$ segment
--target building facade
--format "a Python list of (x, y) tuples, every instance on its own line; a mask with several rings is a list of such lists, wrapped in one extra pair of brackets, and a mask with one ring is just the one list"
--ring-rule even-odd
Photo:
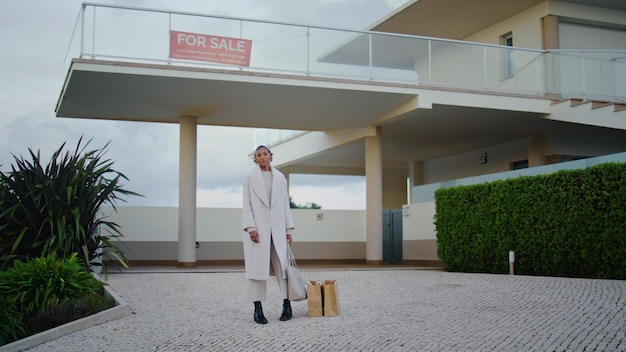
[[(83, 5), (80, 56), (73, 60), (57, 108), (57, 116), (175, 123), (181, 126), (180, 194), (177, 237), (166, 234), (167, 248), (160, 258), (145, 256), (141, 248), (151, 248), (143, 233), (132, 234), (130, 238), (142, 238), (133, 250), (141, 260), (171, 259), (173, 246), (177, 247), (177, 261), (179, 266), (195, 266), (197, 260), (224, 260), (219, 253), (196, 251), (198, 214), (195, 203), (196, 125), (239, 126), (300, 131), (289, 135), (289, 139), (273, 141), (274, 165), (286, 174), (325, 174), (366, 176), (366, 210), (354, 230), (362, 233), (343, 236), (341, 231), (313, 222), (311, 226), (339, 237), (307, 235), (297, 251), (304, 259), (359, 260), (374, 264), (383, 263), (383, 211), (403, 208), (402, 252), (404, 262), (436, 263), (436, 236), (433, 229), (434, 204), (430, 195), (436, 188), (487, 175), (505, 177), (515, 170), (561, 164), (574, 160), (606, 156), (626, 151), (626, 4), (615, 0), (484, 0), (469, 2), (446, 0), (413, 0), (362, 32), (150, 10), (142, 10), (155, 18), (152, 51), (135, 54), (124, 51), (124, 39), (132, 43), (132, 30), (124, 31), (119, 22), (107, 21), (110, 12), (139, 10), (105, 5)], [(220, 52), (204, 52), (203, 63), (173, 55), (172, 47), (186, 37), (188, 44), (200, 44), (199, 35), (219, 36), (229, 48), (233, 41), (271, 36), (275, 32), (294, 41), (252, 41), (250, 57), (236, 62), (207, 58)], [(287, 59), (278, 56), (287, 44), (293, 54)], [(100, 36), (118, 33), (118, 40), (103, 40)], [(230, 246), (218, 236), (208, 242)], [(235, 261), (242, 259), (235, 250), (228, 256)]]

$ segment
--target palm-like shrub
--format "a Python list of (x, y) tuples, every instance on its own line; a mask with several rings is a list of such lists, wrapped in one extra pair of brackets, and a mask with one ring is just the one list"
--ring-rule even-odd
[(8, 297), (5, 297), (0, 294), (0, 346), (19, 339), (26, 335), (26, 327), (22, 320), (23, 315), (14, 304), (10, 301)]
[(38, 311), (43, 311), (62, 304), (71, 299), (77, 299), (90, 292), (102, 293), (104, 284), (86, 271), (75, 252), (66, 258), (58, 258), (55, 253), (45, 257), (35, 258), (27, 262), (15, 261), (14, 267), (0, 273), (0, 297), (9, 297), (11, 303), (16, 305), (22, 313), (28, 315)]
[[(45, 167), (41, 165), (40, 153), (29, 149), (31, 161), (14, 155), (15, 162), (10, 173), (0, 172), (0, 268), (10, 266), (16, 258), (24, 260), (56, 253), (59, 257), (67, 257), (76, 251), (84, 266), (89, 269), (93, 265), (99, 265), (93, 261), (104, 257), (117, 260), (123, 265), (127, 264), (122, 250), (111, 241), (122, 235), (119, 226), (97, 213), (102, 205), (110, 205), (114, 208), (121, 195), (139, 195), (122, 188), (121, 181), (127, 179), (123, 174), (112, 169), (113, 161), (104, 158), (108, 143), (100, 150), (85, 150), (91, 141), (82, 145), (82, 137), (72, 152), (64, 151), (65, 143), (53, 153), (51, 159)], [(102, 226), (105, 231), (104, 236), (99, 230)]]
[(0, 309), (0, 346), (5, 344), (98, 312), (114, 306), (114, 300), (104, 294), (103, 288), (105, 284), (88, 272), (78, 258), (76, 253), (72, 253), (68, 258), (58, 258), (56, 254), (32, 259), (26, 262), (16, 260), (13, 267), (5, 271), (0, 271), (0, 300), (3, 304)]

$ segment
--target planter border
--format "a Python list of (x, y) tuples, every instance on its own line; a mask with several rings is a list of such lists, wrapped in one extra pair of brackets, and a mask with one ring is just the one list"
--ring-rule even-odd
[[(0, 351), (7, 352), (21, 351), (52, 340), (65, 335), (69, 334), (94, 326), (130, 315), (131, 311), (129, 305), (116, 293), (108, 285), (104, 285), (105, 294), (115, 300), (115, 306), (106, 310), (97, 313), (56, 327), (8, 344), (0, 346)], [(98, 275), (94, 274), (99, 280), (103, 281)]]

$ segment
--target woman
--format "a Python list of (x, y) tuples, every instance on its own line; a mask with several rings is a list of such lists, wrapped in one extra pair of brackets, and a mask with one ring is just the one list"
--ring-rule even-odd
[(286, 269), (288, 264), (287, 253), (287, 245), (291, 244), (292, 238), (291, 234), (294, 226), (290, 210), (287, 181), (283, 174), (271, 166), (272, 154), (266, 146), (259, 146), (255, 151), (254, 158), (255, 166), (250, 172), (245, 180), (243, 190), (243, 226), (244, 232), (243, 241), (245, 264), (245, 275), (248, 280), (248, 298), (254, 302), (254, 322), (261, 324), (266, 324), (267, 320), (264, 316), (261, 302), (266, 300), (266, 281), (270, 275), (270, 270), (277, 278), (279, 287), (283, 300), (283, 310), (280, 320), (286, 321), (292, 318), (292, 311), (288, 295), (286, 276)]

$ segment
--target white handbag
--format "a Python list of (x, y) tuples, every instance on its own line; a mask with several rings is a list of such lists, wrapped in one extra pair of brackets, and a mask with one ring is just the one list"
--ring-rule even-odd
[(306, 288), (306, 282), (302, 278), (300, 271), (296, 264), (295, 258), (291, 249), (291, 245), (288, 245), (287, 252), (288, 260), (287, 273), (288, 295), (288, 299), (291, 301), (299, 301), (307, 299)]

